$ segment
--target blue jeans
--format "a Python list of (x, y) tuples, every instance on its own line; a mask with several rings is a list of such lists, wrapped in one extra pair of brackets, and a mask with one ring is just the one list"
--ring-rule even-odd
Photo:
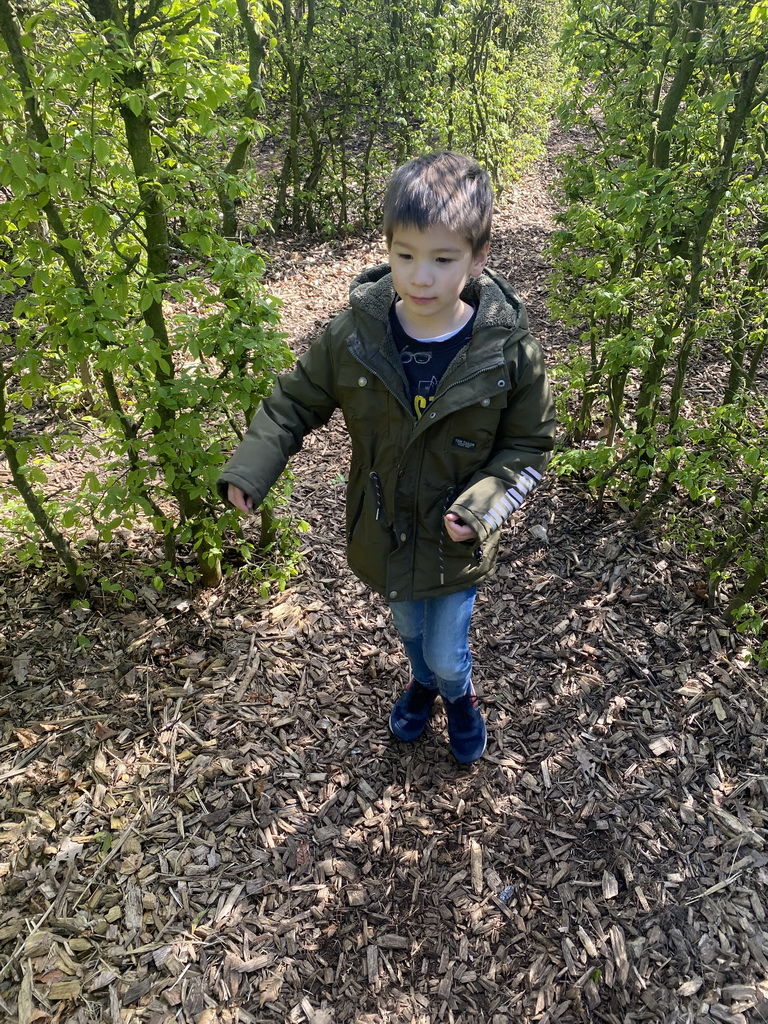
[(470, 687), (472, 660), (469, 648), (468, 635), (477, 589), (473, 587), (457, 593), (415, 601), (393, 602), (389, 605), (395, 626), (403, 642), (410, 664), (413, 678), (427, 688), (438, 689), (444, 699), (454, 701), (464, 695)]

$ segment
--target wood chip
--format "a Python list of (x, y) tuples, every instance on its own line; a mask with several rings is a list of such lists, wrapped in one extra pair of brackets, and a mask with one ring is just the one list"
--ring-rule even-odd
[(387, 949), (408, 949), (410, 944), (407, 937), (395, 934), (383, 934), (377, 936), (376, 941), (379, 947)]
[(374, 985), (378, 982), (379, 974), (378, 963), (379, 965), (378, 954), (378, 948), (374, 945), (369, 945), (366, 950), (367, 975), (369, 984)]
[(602, 890), (604, 898), (608, 900), (614, 899), (619, 894), (619, 886), (616, 878), (609, 870), (604, 870), (602, 878)]
[(475, 895), (481, 895), (484, 887), (483, 872), (483, 853), (482, 848), (478, 842), (473, 839), (470, 844), (470, 863), (472, 886)]

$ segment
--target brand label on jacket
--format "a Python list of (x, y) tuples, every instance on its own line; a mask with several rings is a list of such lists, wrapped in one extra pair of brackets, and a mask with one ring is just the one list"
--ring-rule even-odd
[(453, 437), (452, 445), (468, 451), (474, 451), (477, 447), (477, 442), (472, 440), (460, 437)]

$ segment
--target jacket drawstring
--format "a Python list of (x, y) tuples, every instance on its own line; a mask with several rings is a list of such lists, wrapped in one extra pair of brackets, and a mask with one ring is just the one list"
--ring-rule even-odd
[(441, 513), (440, 522), (440, 529), (438, 549), (439, 573), (440, 585), (443, 586), (445, 578), (444, 553), (444, 544), (446, 532), (445, 523), (445, 515), (453, 502), (456, 495), (456, 487), (450, 487), (447, 492)]
[(369, 473), (369, 477), (373, 484), (376, 498), (376, 514), (375, 519), (378, 521), (383, 511), (383, 502), (381, 484), (378, 474), (374, 471)]

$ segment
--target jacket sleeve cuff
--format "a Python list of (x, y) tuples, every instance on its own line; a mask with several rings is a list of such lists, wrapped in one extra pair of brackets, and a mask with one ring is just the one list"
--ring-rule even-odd
[(246, 495), (254, 499), (254, 510), (262, 502), (256, 500), (256, 496), (253, 492), (253, 485), (244, 478), (234, 473), (225, 470), (221, 477), (216, 481), (216, 490), (220, 499), (227, 505), (230, 505), (228, 498), (228, 487), (231, 484), (238, 488)]
[(485, 478), (470, 486), (460, 495), (450, 510), (475, 530), (481, 542), (501, 527), (506, 520), (520, 508), (526, 498), (540, 483), (543, 474), (529, 465), (516, 475), (514, 483), (506, 483), (497, 478)]
[(460, 518), (463, 523), (473, 529), (481, 543), (485, 541), (493, 531), (488, 524), (478, 517), (468, 508), (457, 501), (447, 510)]

